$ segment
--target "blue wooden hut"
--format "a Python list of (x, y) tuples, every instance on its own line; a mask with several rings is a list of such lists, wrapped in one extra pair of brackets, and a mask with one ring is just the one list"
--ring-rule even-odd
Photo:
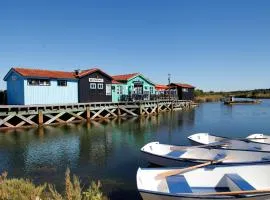
[(56, 71), (35, 69), (17, 68), (11, 68), (10, 70), (4, 78), (7, 83), (7, 103), (10, 105), (24, 105), (47, 104), (57, 104), (78, 103), (78, 80), (74, 72), (70, 72)]

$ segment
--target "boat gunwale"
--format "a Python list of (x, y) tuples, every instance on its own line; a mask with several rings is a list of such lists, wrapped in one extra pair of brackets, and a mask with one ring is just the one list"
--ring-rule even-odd
[[(222, 136), (218, 136), (207, 133), (209, 136), (217, 137), (226, 139), (230, 140), (241, 141), (247, 143), (253, 143), (258, 144), (269, 145), (270, 147), (270, 143), (263, 143), (250, 140), (246, 138), (241, 138), (243, 139), (239, 138), (235, 139), (228, 137)], [(190, 139), (190, 136), (194, 135), (197, 133), (193, 134), (187, 137), (190, 141), (195, 142), (197, 142), (199, 144), (204, 144), (199, 142), (198, 142), (194, 140)], [(253, 149), (252, 151), (254, 151)], [(270, 153), (270, 150), (269, 151)]]
[[(187, 162), (195, 164), (209, 162), (214, 160), (195, 159), (189, 158), (191, 159), (183, 158), (178, 158), (168, 157), (160, 155), (158, 155), (148, 152), (141, 150), (141, 153), (149, 154), (149, 155), (163, 158), (164, 159), (173, 160), (181, 162)], [(269, 160), (259, 161), (240, 162), (228, 162), (224, 163), (224, 162), (213, 164), (216, 165), (250, 165), (261, 164), (265, 164), (270, 163), (270, 158)], [(154, 162), (153, 164), (155, 164)]]
[(138, 191), (143, 193), (157, 195), (161, 196), (176, 197), (188, 198), (203, 199), (225, 199), (223, 198), (230, 199), (240, 199), (253, 198), (257, 197), (270, 196), (270, 192), (268, 193), (259, 194), (247, 195), (249, 196), (239, 195), (204, 195), (197, 193), (182, 193), (174, 194), (162, 192), (146, 190), (142, 189), (138, 189)]

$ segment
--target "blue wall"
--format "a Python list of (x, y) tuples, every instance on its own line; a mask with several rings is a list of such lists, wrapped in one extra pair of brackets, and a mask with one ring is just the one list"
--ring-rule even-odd
[(24, 95), (25, 105), (42, 104), (63, 104), (74, 103), (78, 103), (78, 81), (76, 80), (71, 80), (67, 82), (67, 86), (58, 86), (57, 84), (57, 80), (51, 80), (50, 82), (51, 86), (34, 86), (28, 85), (26, 78), (24, 81)]
[(23, 77), (16, 73), (12, 72), (11, 72), (9, 76), (7, 78), (7, 103), (10, 105), (24, 105), (24, 81)]

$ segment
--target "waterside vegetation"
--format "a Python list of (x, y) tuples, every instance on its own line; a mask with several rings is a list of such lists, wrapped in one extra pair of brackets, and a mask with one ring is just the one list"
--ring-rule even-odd
[(264, 89), (246, 90), (240, 91), (220, 92), (216, 92), (212, 91), (208, 92), (204, 92), (203, 90), (198, 89), (196, 90), (195, 91), (195, 101), (199, 103), (202, 102), (214, 102), (219, 101), (231, 95), (232, 95), (238, 98), (243, 98), (262, 99), (270, 99), (270, 89)]
[(67, 169), (65, 176), (65, 189), (63, 193), (60, 193), (56, 190), (54, 185), (46, 183), (38, 186), (33, 183), (27, 179), (19, 179), (13, 178), (11, 179), (7, 178), (7, 173), (5, 172), (0, 175), (0, 200), (60, 200), (107, 200), (107, 196), (106, 198), (101, 191), (101, 184), (98, 180), (98, 183), (92, 182), (88, 189), (84, 191), (81, 186), (79, 178), (75, 175), (71, 178), (69, 169)]

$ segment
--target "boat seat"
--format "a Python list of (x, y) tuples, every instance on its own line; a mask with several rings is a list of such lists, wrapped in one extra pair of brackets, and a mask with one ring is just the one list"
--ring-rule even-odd
[(226, 174), (225, 176), (234, 184), (233, 188), (237, 190), (240, 190), (238, 189), (245, 191), (251, 190), (255, 190), (256, 189), (252, 186), (245, 180), (240, 176), (237, 174)]
[(218, 154), (212, 159), (214, 160), (218, 160), (223, 159), (228, 155), (224, 154)]
[(168, 187), (170, 193), (174, 194), (181, 193), (192, 193), (192, 191), (184, 176), (182, 175), (175, 175), (173, 176), (168, 176), (166, 179)]
[(178, 158), (185, 153), (187, 152), (185, 151), (173, 151), (167, 154), (167, 156), (173, 157), (177, 157)]

